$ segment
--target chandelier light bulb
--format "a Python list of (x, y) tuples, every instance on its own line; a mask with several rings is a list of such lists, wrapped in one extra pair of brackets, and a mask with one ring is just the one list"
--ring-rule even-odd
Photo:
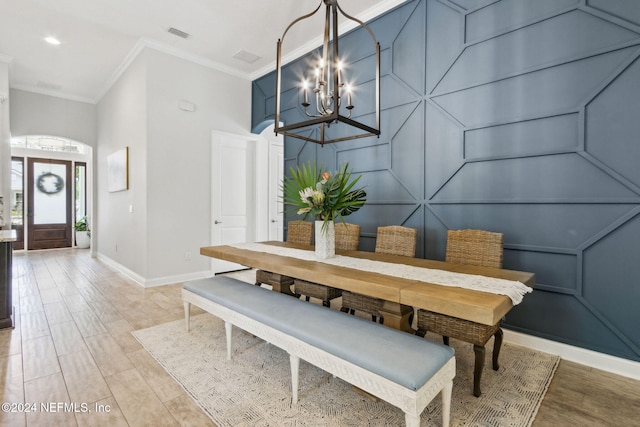
[[(380, 135), (380, 46), (370, 28), (363, 22), (345, 13), (340, 7), (337, 0), (317, 0), (321, 2), (315, 10), (294, 20), (285, 30), (282, 37), (278, 40), (276, 62), (275, 133), (321, 144)], [(324, 37), (322, 47), (307, 64), (307, 68), (297, 86), (299, 88), (296, 96), (306, 118), (280, 125), (282, 116), (281, 101), (283, 94), (288, 105), (293, 95), (291, 92), (284, 94), (282, 90), (282, 49), (284, 38), (293, 26), (310, 17), (320, 10), (325, 4)], [(375, 125), (367, 124), (371, 119), (367, 117), (366, 122), (360, 122), (351, 118), (352, 108), (352, 85), (345, 85), (349, 66), (343, 59), (349, 55), (342, 55), (339, 48), (338, 12), (346, 19), (354, 22), (369, 34), (375, 54), (375, 82), (373, 86), (373, 103), (369, 102), (371, 97), (363, 97), (362, 101), (367, 104), (362, 111), (369, 111), (371, 103), (375, 113)], [(332, 137), (333, 132), (325, 132), (333, 123), (342, 123), (346, 131)], [(299, 132), (298, 129), (318, 127), (318, 133)], [(369, 66), (358, 64), (357, 69)], [(290, 114), (286, 111), (285, 116)]]

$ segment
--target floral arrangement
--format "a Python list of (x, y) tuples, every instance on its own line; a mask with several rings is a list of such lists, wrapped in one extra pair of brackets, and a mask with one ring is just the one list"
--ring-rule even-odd
[(302, 167), (290, 168), (290, 177), (285, 177), (283, 181), (283, 201), (305, 219), (310, 215), (314, 216), (316, 220), (321, 220), (325, 223), (347, 216), (359, 210), (366, 202), (366, 192), (361, 188), (354, 189), (355, 184), (359, 181), (361, 175), (352, 178), (352, 173), (347, 163), (341, 166), (334, 175), (310, 162)]

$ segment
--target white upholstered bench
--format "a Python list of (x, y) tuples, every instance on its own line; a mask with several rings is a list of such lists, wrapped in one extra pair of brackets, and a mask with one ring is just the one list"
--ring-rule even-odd
[(454, 349), (385, 326), (300, 300), (224, 276), (211, 278), (186, 282), (182, 291), (187, 331), (189, 330), (190, 304), (194, 304), (225, 321), (228, 360), (232, 354), (231, 331), (234, 325), (284, 350), (290, 355), (292, 382), (292, 402), (296, 405), (298, 398), (298, 370), (300, 358), (403, 410), (407, 426), (419, 426), (421, 413), (438, 393), (442, 394), (443, 426), (449, 425), (452, 384), (455, 373)]

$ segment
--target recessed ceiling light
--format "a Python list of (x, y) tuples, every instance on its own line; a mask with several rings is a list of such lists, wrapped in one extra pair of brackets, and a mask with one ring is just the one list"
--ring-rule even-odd
[(54, 45), (60, 45), (61, 43), (59, 40), (54, 37), (46, 37), (44, 40), (48, 43)]

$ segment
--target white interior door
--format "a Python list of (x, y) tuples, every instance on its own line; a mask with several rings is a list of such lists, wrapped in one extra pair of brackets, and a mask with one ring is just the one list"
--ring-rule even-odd
[(270, 140), (269, 151), (269, 240), (283, 241), (283, 206), (281, 186), (281, 182), (284, 175), (284, 150), (282, 145)]
[[(255, 241), (255, 146), (256, 140), (249, 136), (238, 135), (214, 131), (212, 137), (212, 245), (221, 245)], [(212, 270), (214, 274), (241, 269), (246, 267), (233, 263), (212, 258)]]

